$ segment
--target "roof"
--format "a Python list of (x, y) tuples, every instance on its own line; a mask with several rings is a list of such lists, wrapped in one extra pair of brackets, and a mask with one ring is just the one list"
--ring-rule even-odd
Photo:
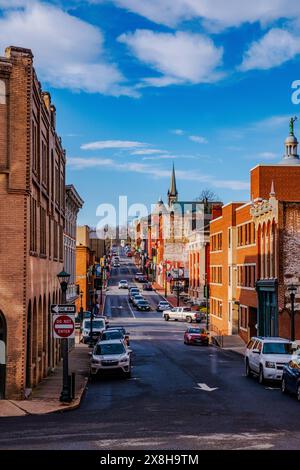
[(80, 197), (76, 189), (73, 184), (69, 184), (71, 185), (66, 185), (65, 187), (67, 195), (76, 203), (79, 208), (83, 208), (82, 207), (84, 203), (83, 199)]
[(291, 342), (290, 340), (286, 338), (276, 337), (267, 337), (259, 336), (255, 336), (250, 339), (258, 339), (262, 340), (266, 342)]

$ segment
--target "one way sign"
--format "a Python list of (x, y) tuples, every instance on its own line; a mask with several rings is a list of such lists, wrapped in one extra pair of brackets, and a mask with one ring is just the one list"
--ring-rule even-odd
[(75, 314), (76, 312), (76, 306), (74, 305), (62, 304), (58, 305), (55, 304), (51, 305), (51, 313), (56, 314), (66, 313), (71, 314)]

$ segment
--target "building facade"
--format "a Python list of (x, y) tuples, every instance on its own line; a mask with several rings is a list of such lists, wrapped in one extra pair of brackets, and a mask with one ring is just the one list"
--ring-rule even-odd
[(250, 188), (252, 200), (245, 203), (231, 203), (223, 206), (221, 216), (210, 223), (211, 264), (210, 313), (212, 334), (229, 335), (238, 333), (245, 342), (254, 334), (266, 336), (281, 336), (289, 338), (291, 333), (291, 306), (289, 288), (294, 284), (298, 291), (296, 295), (296, 338), (300, 339), (299, 297), (300, 273), (300, 190), (298, 182), (300, 175), (300, 160), (297, 154), (298, 142), (292, 130), (285, 142), (285, 153), (283, 158), (277, 165), (259, 165), (250, 171)]
[(77, 216), (79, 211), (83, 205), (83, 201), (73, 185), (66, 185), (66, 203), (65, 218), (64, 241), (64, 270), (70, 274), (70, 278), (66, 295), (67, 301), (69, 303), (74, 303), (79, 296), (78, 287), (76, 283), (76, 238)]
[(64, 253), (63, 236), (65, 217), (65, 169), (66, 157), (60, 139), (56, 133), (56, 111), (49, 94), (42, 91), (33, 66), (33, 56), (30, 50), (14, 47), (8, 47), (5, 56), (0, 58), (0, 221), (1, 231), (0, 254), (0, 355), (2, 364), (1, 371), (0, 398), (21, 399), (53, 368), (60, 358), (59, 342), (52, 338), (52, 321), (49, 311), (50, 304), (60, 302), (60, 287), (56, 275), (62, 270)]
[(86, 225), (82, 226), (77, 226), (76, 235), (76, 283), (79, 287), (78, 288), (82, 295), (76, 301), (77, 312), (81, 307), (81, 302), (84, 311), (90, 310), (94, 302), (95, 288), (94, 289), (95, 269), (95, 252), (91, 249), (90, 231), (90, 227)]

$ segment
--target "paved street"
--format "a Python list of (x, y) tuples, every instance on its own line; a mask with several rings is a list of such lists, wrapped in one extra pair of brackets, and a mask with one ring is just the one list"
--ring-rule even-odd
[[(300, 449), (300, 438), (299, 403), (291, 396), (282, 396), (276, 384), (260, 386), (255, 379), (247, 379), (244, 375), (243, 358), (236, 353), (222, 351), (212, 347), (184, 346), (183, 333), (186, 327), (186, 323), (164, 322), (160, 314), (153, 312), (139, 313), (128, 304), (126, 291), (117, 290), (117, 282), (121, 279), (131, 280), (135, 270), (133, 263), (126, 258), (121, 258), (121, 267), (113, 269), (110, 285), (106, 298), (105, 313), (112, 318), (112, 323), (124, 324), (130, 333), (133, 356), (133, 377), (128, 380), (118, 377), (108, 377), (90, 383), (80, 408), (76, 411), (40, 416), (30, 416), (15, 418), (1, 418), (0, 423), (0, 449), (120, 449), (124, 450), (143, 449)], [(156, 293), (145, 293), (154, 307), (159, 300)]]

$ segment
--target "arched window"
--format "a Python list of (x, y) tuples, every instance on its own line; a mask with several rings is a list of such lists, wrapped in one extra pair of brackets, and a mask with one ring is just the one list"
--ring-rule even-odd
[(2, 80), (0, 80), (0, 104), (6, 104), (6, 86), (4, 81)]

